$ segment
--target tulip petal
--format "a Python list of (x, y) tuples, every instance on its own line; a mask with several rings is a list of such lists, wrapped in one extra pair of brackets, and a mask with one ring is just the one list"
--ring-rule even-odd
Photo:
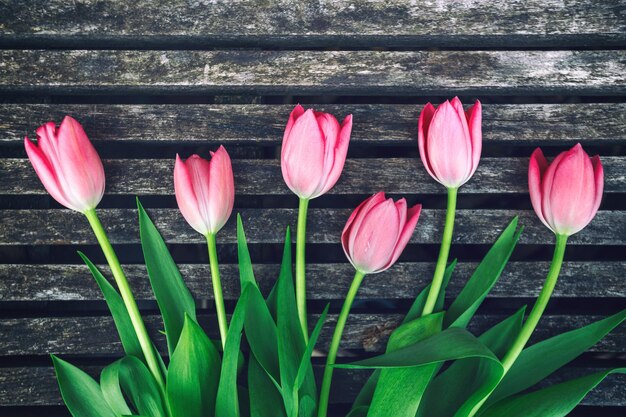
[(298, 118), (304, 114), (304, 108), (299, 104), (297, 104), (290, 114), (285, 130), (283, 138), (283, 141), (287, 140), (289, 136), (292, 129), (293, 125)]
[(591, 162), (593, 167), (594, 175), (595, 188), (595, 192), (593, 208), (590, 214), (589, 223), (597, 212), (600, 206), (602, 200), (604, 185), (604, 173), (603, 166), (598, 155), (591, 158)]
[(317, 188), (311, 197), (314, 198), (322, 194), (325, 187), (328, 181), (331, 170), (332, 171), (335, 159), (335, 151), (338, 140), (341, 127), (335, 117), (330, 114), (321, 112), (314, 112), (319, 126), (324, 135), (324, 155), (323, 168)]
[(530, 197), (532, 205), (537, 215), (540, 219), (547, 227), (551, 227), (547, 222), (544, 216), (542, 206), (542, 178), (548, 166), (548, 163), (541, 149), (538, 148), (531, 154), (528, 173), (528, 180)]
[(407, 219), (401, 231), (392, 255), (390, 260), (386, 266), (379, 273), (387, 269), (396, 262), (408, 243), (416, 227), (421, 212), (422, 204), (417, 204), (408, 210), (406, 215)]
[(281, 155), (281, 167), (284, 179), (291, 190), (302, 198), (310, 198), (318, 187), (324, 164), (325, 139), (313, 111), (309, 109), (295, 121), (288, 137), (283, 143)]
[(427, 103), (420, 114), (418, 124), (418, 145), (420, 157), (426, 170), (433, 178), (437, 180), (436, 176), (433, 171), (428, 158), (428, 147), (427, 140), (429, 129), (435, 110), (434, 106), (430, 103)]
[(350, 139), (352, 127), (352, 115), (348, 115), (343, 121), (336, 142), (332, 151), (334, 153), (332, 166), (328, 173), (325, 176), (326, 179), (322, 189), (318, 192), (316, 196), (322, 195), (329, 191), (337, 182), (342, 172), (347, 155)]
[(565, 156), (567, 152), (563, 152), (556, 157), (548, 166), (542, 176), (541, 187), (541, 194), (542, 198), (541, 203), (541, 208), (545, 221), (549, 228), (555, 232), (553, 215), (551, 207), (551, 199), (550, 199), (556, 168), (560, 162)]
[(473, 106), (470, 107), (466, 113), (467, 122), (471, 141), (472, 151), (472, 168), (470, 173), (468, 179), (474, 174), (479, 164), (482, 148), (482, 106), (480, 101), (476, 100)]
[(205, 223), (204, 218), (200, 211), (199, 203), (193, 183), (192, 175), (187, 163), (183, 162), (181, 158), (177, 154), (174, 172), (174, 179), (175, 195), (178, 206), (183, 216), (193, 229), (204, 235), (208, 233), (210, 229), (209, 225)]
[(350, 257), (353, 257), (354, 253), (354, 246), (360, 228), (366, 216), (373, 207), (385, 201), (385, 192), (378, 192), (363, 202), (355, 211), (355, 216), (348, 219), (351, 224), (348, 243)]
[(73, 204), (68, 201), (59, 186), (55, 172), (48, 159), (38, 146), (25, 137), (24, 143), (28, 158), (45, 188), (48, 193), (58, 202), (65, 207), (75, 210), (77, 209), (71, 205)]
[(205, 196), (208, 214), (208, 219), (210, 219), (211, 233), (216, 233), (224, 226), (231, 214), (234, 204), (234, 196), (235, 196), (233, 172), (230, 158), (224, 147), (220, 146), (216, 152), (212, 154), (209, 171), (208, 195)]

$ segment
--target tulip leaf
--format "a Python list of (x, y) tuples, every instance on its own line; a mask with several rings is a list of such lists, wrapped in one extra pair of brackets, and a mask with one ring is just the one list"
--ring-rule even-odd
[(584, 377), (578, 378), (525, 394), (515, 395), (499, 401), (481, 413), (479, 417), (563, 417), (569, 414), (582, 400), (586, 395), (609, 375), (613, 373), (626, 373), (626, 367), (610, 370), (600, 371)]
[[(438, 365), (434, 363), (426, 366), (411, 367), (396, 369), (382, 369), (369, 409), (368, 417), (414, 417), (417, 411), (423, 395), (430, 381), (438, 369)], [(391, 334), (387, 347), (387, 352), (393, 352), (421, 341), (441, 332), (444, 313), (440, 312), (422, 317), (403, 324)]]
[[(495, 388), (502, 378), (503, 368), (498, 363), (482, 358), (469, 358), (456, 361), (433, 380), (426, 391), (423, 401), (419, 408), (418, 417), (442, 416), (453, 416), (456, 412), (463, 416), (477, 404)], [(525, 307), (520, 309), (514, 314), (491, 328), (478, 338), (488, 348), (499, 358), (503, 357), (519, 333), (522, 325)], [(447, 401), (441, 401), (444, 397)]]
[(62, 398), (73, 417), (117, 417), (115, 412), (110, 408), (103, 395), (99, 385), (95, 380), (83, 371), (67, 362), (62, 360), (55, 356), (51, 355)]
[(626, 319), (626, 309), (621, 312), (581, 328), (558, 335), (535, 344), (523, 350), (508, 372), (490, 397), (485, 406), (492, 404), (501, 399), (517, 393), (531, 387), (574, 359), (595, 344)]
[[(298, 372), (306, 347), (304, 337), (298, 316), (292, 271), (291, 248), (291, 238), (290, 229), (287, 228), (279, 277), (276, 285), (277, 309), (277, 319), (278, 353), (280, 373), (280, 382), (288, 416), (297, 417), (299, 410), (299, 395), (295, 385)], [(303, 380), (302, 397), (308, 395), (314, 398), (316, 391), (312, 368), (308, 360)]]
[(421, 341), (378, 356), (347, 364), (334, 364), (335, 368), (356, 369), (376, 369), (401, 368), (421, 366), (453, 360), (474, 357), (483, 358), (499, 362), (496, 356), (480, 341), (465, 329), (459, 328), (450, 328)]
[[(409, 322), (418, 318), (422, 315), (431, 286), (429, 283), (420, 293), (416, 298), (413, 304), (404, 319), (403, 323)], [(440, 292), (436, 301), (434, 311), (438, 312), (443, 309), (445, 298), (445, 292), (457, 263), (455, 258), (446, 268), (444, 272), (443, 280)]]
[(263, 368), (258, 362), (254, 355), (250, 355), (248, 370), (248, 382), (250, 405), (250, 417), (286, 417), (281, 391), (279, 392), (280, 387), (272, 380)]
[(92, 262), (81, 252), (77, 252), (88, 267), (102, 292), (108, 307), (111, 313), (123, 347), (126, 354), (134, 356), (145, 362), (145, 358), (124, 302), (121, 296), (118, 292), (109, 282)]
[(126, 402), (126, 398), (130, 399), (133, 406), (143, 417), (166, 417), (163, 399), (160, 393), (159, 388), (154, 378), (143, 362), (133, 356), (126, 356), (103, 369), (101, 376), (101, 388), (105, 398), (113, 410), (119, 415), (132, 414)]
[(180, 273), (169, 252), (162, 237), (142, 206), (137, 199), (139, 219), (141, 243), (150, 282), (163, 318), (169, 354), (172, 355), (176, 346), (187, 316), (194, 321), (196, 321), (195, 303), (191, 294), (185, 284)]
[(370, 376), (366, 382), (361, 389), (354, 402), (352, 406), (352, 410), (365, 407), (367, 409), (371, 403), (378, 381), (380, 377), (381, 369), (376, 369)]
[(220, 378), (217, 395), (215, 416), (224, 417), (237, 417), (241, 416), (237, 383), (238, 369), (238, 364), (240, 356), (240, 346), (250, 291), (255, 288), (255, 284), (247, 283), (243, 289), (232, 316), (224, 348)]
[(518, 217), (515, 217), (501, 234), (476, 269), (460, 293), (447, 311), (444, 321), (444, 328), (451, 327), (466, 327), (481, 304), (500, 276), (510, 257), (520, 237), (523, 227), (518, 230)]
[(217, 389), (220, 378), (220, 359), (218, 351), (213, 343), (198, 324), (188, 316), (185, 316), (185, 322), (178, 343), (170, 361), (167, 384), (167, 395), (171, 410), (172, 417), (203, 417), (215, 414)]
[(310, 360), (314, 349), (326, 319), (330, 304), (327, 304), (319, 318), (316, 324), (308, 342), (304, 353), (302, 356), (298, 369), (294, 386), (295, 389), (300, 390), (303, 384), (311, 366)]
[(248, 283), (258, 287), (254, 274), (250, 255), (242, 222), (241, 215), (237, 213), (237, 237), (238, 259), (240, 278), (240, 282), (242, 290)]

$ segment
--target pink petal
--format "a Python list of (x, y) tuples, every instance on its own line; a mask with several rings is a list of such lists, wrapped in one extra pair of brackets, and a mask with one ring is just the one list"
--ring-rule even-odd
[(355, 221), (359, 218), (359, 225), (362, 220), (361, 216), (366, 210), (368, 208), (385, 200), (385, 196), (384, 192), (378, 192), (365, 200), (352, 212), (343, 229), (341, 238), (344, 251), (350, 260), (352, 256), (351, 247), (356, 235), (353, 231), (355, 230)]
[(72, 203), (67, 200), (59, 186), (57, 178), (55, 173), (47, 158), (39, 147), (38, 147), (25, 136), (24, 142), (25, 148), (29, 159), (35, 171), (48, 193), (58, 202), (65, 207), (76, 210), (76, 208), (72, 206)]
[(234, 189), (234, 177), (230, 158), (224, 147), (220, 146), (217, 151), (213, 154), (210, 163), (209, 181), (207, 194), (208, 200), (206, 201), (211, 229), (211, 233), (217, 233), (225, 224), (231, 215), (234, 203), (235, 190)]
[(387, 269), (395, 263), (398, 259), (408, 243), (416, 227), (422, 207), (420, 203), (408, 210), (407, 216), (407, 220), (402, 229), (390, 260), (383, 270), (379, 271), (381, 272)]
[(479, 164), (482, 148), (482, 108), (480, 100), (476, 100), (474, 105), (470, 107), (466, 113), (466, 115), (472, 147), (472, 168), (469, 177), (471, 177), (475, 172)]
[(325, 142), (324, 137), (313, 112), (309, 109), (295, 121), (289, 135), (288, 139), (284, 141), (281, 154), (281, 169), (286, 183), (295, 194), (303, 198), (309, 198), (313, 195), (319, 184), (323, 170)]
[(532, 154), (530, 158), (528, 174), (528, 180), (530, 197), (532, 205), (538, 217), (546, 226), (550, 228), (550, 226), (545, 219), (542, 208), (542, 178), (548, 166), (548, 163), (540, 148), (537, 148)]
[(430, 103), (427, 103), (420, 114), (418, 124), (418, 146), (421, 159), (427, 171), (433, 178), (437, 180), (436, 176), (431, 168), (428, 156), (427, 140), (429, 129), (435, 110), (434, 106)]
[(589, 221), (591, 221), (596, 214), (600, 206), (602, 200), (604, 185), (604, 173), (603, 166), (598, 155), (591, 158), (591, 162), (594, 170), (595, 190), (593, 209), (590, 215)]
[(297, 104), (290, 114), (285, 130), (284, 134), (283, 141), (287, 140), (289, 136), (294, 123), (298, 118), (304, 114), (304, 108), (299, 104)]
[[(183, 216), (193, 229), (204, 235), (210, 232), (210, 226), (205, 222), (205, 218), (201, 212), (194, 187), (192, 174), (187, 164), (177, 154), (174, 172), (174, 184), (176, 200), (179, 208)], [(208, 168), (207, 170), (207, 179), (208, 177)], [(199, 158), (196, 154), (195, 157)]]
[(325, 178), (325, 182), (322, 189), (316, 196), (322, 195), (329, 191), (337, 182), (342, 172), (347, 155), (349, 144), (352, 127), (352, 115), (348, 115), (343, 121), (341, 127), (338, 138), (332, 151), (334, 153), (332, 166)]

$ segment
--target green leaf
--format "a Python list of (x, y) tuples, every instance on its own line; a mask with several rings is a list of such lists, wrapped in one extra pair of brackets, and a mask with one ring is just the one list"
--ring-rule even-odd
[(248, 382), (250, 405), (250, 413), (251, 417), (286, 417), (282, 396), (274, 381), (271, 380), (269, 376), (253, 355), (250, 355), (248, 370)]
[(249, 287), (248, 305), (246, 310), (245, 325), (246, 336), (252, 352), (259, 362), (259, 363), (276, 381), (280, 380), (280, 376), (277, 341), (278, 340), (276, 323), (274, 322), (266, 303), (258, 288), (254, 284)]
[(319, 318), (315, 326), (300, 362), (296, 376), (294, 387), (295, 389), (300, 390), (304, 382), (311, 364), (310, 362), (313, 350), (318, 339), (326, 319), (330, 304), (327, 304)]
[(73, 417), (117, 417), (106, 401), (97, 382), (87, 374), (81, 370), (67, 362), (62, 360), (55, 356), (51, 355), (58, 382), (62, 397), (68, 409)]
[(569, 414), (582, 400), (587, 394), (610, 374), (615, 373), (626, 373), (626, 367), (611, 370), (603, 371), (538, 390), (527, 394), (517, 395), (503, 399), (487, 409), (479, 417), (563, 417)]
[(123, 347), (126, 354), (134, 356), (145, 362), (145, 358), (124, 302), (121, 296), (118, 292), (109, 282), (92, 262), (80, 250), (78, 253), (90, 270), (96, 282), (100, 288), (111, 313)]
[[(369, 409), (368, 417), (385, 417), (389, 416), (400, 417), (414, 417), (417, 411), (427, 385), (438, 369), (436, 363), (428, 366), (412, 367), (396, 369), (382, 369)], [(393, 352), (421, 341), (441, 332), (444, 313), (440, 312), (419, 318), (402, 325), (392, 333), (387, 348), (387, 352)]]
[[(287, 414), (292, 417), (298, 417), (299, 403), (298, 392), (294, 388), (299, 367), (306, 348), (304, 338), (298, 316), (292, 272), (290, 228), (287, 228), (280, 272), (277, 284), (277, 319), (278, 353), (280, 372), (280, 381)], [(307, 383), (302, 390), (302, 395), (316, 396), (312, 367), (309, 361), (305, 375)]]
[(379, 369), (412, 367), (471, 357), (480, 357), (499, 362), (493, 353), (475, 337), (465, 329), (459, 328), (450, 328), (424, 340), (385, 354), (348, 364), (334, 364), (335, 368), (358, 369)]
[[(469, 358), (456, 361), (446, 370), (436, 377), (431, 383), (425, 393), (423, 401), (419, 408), (418, 417), (444, 416), (451, 416), (458, 412), (462, 415), (470, 410), (492, 391), (502, 378), (503, 370), (501, 365), (490, 360), (481, 358)], [(503, 357), (518, 334), (521, 328), (525, 309), (525, 306), (508, 318), (497, 324), (480, 336), (479, 340), (499, 358)], [(446, 401), (440, 400), (446, 397)]]
[(255, 279), (250, 255), (242, 222), (241, 215), (237, 213), (237, 239), (238, 257), (240, 280), (242, 290), (249, 283), (257, 287), (259, 287)]
[(367, 415), (369, 408), (368, 406), (359, 406), (354, 408), (353, 408), (346, 417), (367, 417)]
[(315, 415), (316, 407), (316, 402), (313, 398), (308, 395), (306, 395), (301, 398), (299, 407), (299, 411), (297, 415), (299, 417), (312, 417)]
[(537, 383), (577, 357), (595, 344), (626, 319), (626, 309), (614, 315), (581, 328), (558, 335), (533, 345), (523, 350), (518, 358), (490, 397), (486, 405), (490, 405), (501, 399), (525, 390)]
[[(403, 320), (403, 324), (421, 317), (431, 285), (429, 283), (420, 293), (416, 298), (408, 313)], [(443, 280), (440, 292), (436, 301), (434, 311), (437, 312), (442, 311), (445, 299), (445, 292), (457, 263), (455, 258), (446, 268), (444, 272)]]
[(148, 274), (152, 288), (162, 315), (167, 338), (168, 351), (171, 356), (176, 346), (184, 324), (186, 314), (194, 321), (196, 321), (195, 303), (181, 276), (179, 271), (157, 229), (138, 200), (137, 201), (139, 216), (140, 234), (142, 247)]
[(240, 412), (237, 382), (237, 373), (243, 327), (246, 316), (246, 311), (250, 289), (255, 288), (254, 284), (247, 283), (245, 286), (235, 308), (227, 335), (222, 363), (221, 374), (218, 388), (215, 415), (222, 417), (240, 417)]
[(220, 378), (220, 359), (219, 354), (213, 343), (195, 321), (186, 315), (181, 335), (170, 361), (167, 384), (167, 395), (173, 417), (203, 417), (215, 415), (217, 389)]
[(164, 401), (160, 393), (159, 388), (154, 378), (143, 362), (133, 356), (127, 356), (104, 368), (101, 377), (101, 387), (104, 397), (115, 412), (120, 415), (132, 414), (124, 398), (129, 398), (133, 406), (144, 417), (166, 417)]
[(354, 402), (352, 406), (352, 410), (364, 407), (368, 409), (373, 397), (378, 381), (380, 377), (381, 369), (376, 369), (370, 376), (364, 385), (361, 389)]
[(518, 241), (523, 228), (517, 231), (518, 219), (516, 216), (501, 234), (474, 272), (461, 292), (457, 297), (448, 310), (444, 322), (444, 328), (451, 327), (466, 327), (481, 304), (500, 276), (510, 257)]

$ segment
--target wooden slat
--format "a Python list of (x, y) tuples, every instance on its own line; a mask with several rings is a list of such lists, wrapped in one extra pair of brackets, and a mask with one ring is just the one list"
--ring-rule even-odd
[[(420, 160), (416, 158), (380, 158), (348, 159), (339, 181), (328, 194), (371, 194), (384, 189), (387, 193), (424, 194), (445, 194), (446, 189), (432, 179), (425, 170)], [(156, 195), (174, 195), (173, 174), (174, 158), (167, 160), (106, 160), (107, 194)], [(527, 193), (528, 158), (483, 158), (475, 175), (463, 188), (463, 193)], [(283, 181), (279, 160), (233, 160), (236, 195), (293, 195)], [(0, 195), (46, 194), (28, 159), (0, 159)], [(605, 193), (626, 192), (626, 157), (602, 157), (606, 177)]]
[(619, 50), (607, 51), (429, 51), (411, 52), (369, 51), (265, 51), (251, 50), (205, 51), (4, 50), (0, 54), (0, 92), (83, 94), (105, 93), (214, 94), (228, 93), (257, 94), (348, 94), (381, 95), (392, 94), (413, 95), (417, 94), (516, 95), (538, 94), (545, 95), (579, 94), (583, 95), (626, 95), (626, 51)]
[(295, 3), (286, 1), (270, 1), (261, 6), (255, 1), (162, 1), (141, 0), (130, 3), (120, 0), (85, 0), (78, 2), (35, 0), (27, 1), (11, 0), (0, 3), (0, 38), (6, 42), (13, 40), (36, 40), (45, 45), (79, 45), (86, 42), (119, 47), (143, 45), (183, 44), (198, 47), (242, 42), (266, 46), (373, 45), (410, 46), (483, 46), (487, 45), (534, 46), (611, 44), (624, 42), (624, 22), (621, 13), (625, 6), (624, 1), (580, 0), (571, 3), (554, 0), (515, 0), (499, 3), (483, 0), (469, 2), (458, 0), (443, 2), (408, 2), (401, 0), (376, 0), (365, 2), (325, 0)]
[[(38, 366), (40, 367), (26, 367), (0, 368), (0, 406), (26, 406), (30, 405), (39, 406), (63, 405), (59, 392), (54, 372), (52, 367)], [(582, 401), (581, 405), (596, 406), (626, 406), (626, 392), (622, 389), (626, 381), (626, 376), (620, 375), (611, 376), (592, 392)], [(365, 371), (346, 370), (339, 370), (334, 374), (333, 383), (333, 394), (330, 402), (337, 404), (352, 403), (361, 387), (365, 382), (370, 372)], [(547, 378), (544, 384), (552, 384), (602, 370), (598, 368), (568, 367)], [(102, 367), (98, 366), (88, 365), (79, 367), (84, 370), (98, 380)], [(315, 366), (316, 375), (320, 374), (321, 366)]]
[[(140, 143), (144, 146), (174, 143), (223, 144), (236, 143), (259, 145), (278, 145), (282, 140), (285, 123), (294, 105), (130, 105), (0, 104), (0, 143), (21, 145), (25, 135), (35, 138), (35, 128), (51, 120), (60, 121), (66, 113), (72, 115), (82, 123), (93, 142), (121, 142)], [(483, 109), (483, 140), (485, 144), (497, 143), (535, 145), (557, 145), (561, 148), (573, 143), (594, 144), (626, 143), (626, 103), (534, 104), (512, 105), (484, 104)], [(316, 109), (329, 112), (340, 118), (353, 113), (354, 120), (351, 144), (385, 144), (416, 146), (417, 119), (423, 105), (367, 104), (336, 105), (314, 105)]]
[[(4, 318), (0, 323), (0, 356), (63, 354), (80, 355), (118, 355), (123, 352), (111, 316), (79, 317)], [(402, 316), (398, 314), (351, 314), (346, 327), (342, 341), (342, 348), (378, 352), (384, 350), (389, 335), (400, 323)], [(572, 330), (601, 319), (601, 316), (573, 315), (545, 315), (530, 341), (538, 341), (565, 331)], [(589, 350), (595, 352), (620, 352), (626, 342), (626, 326), (620, 326)], [(144, 319), (151, 335), (160, 350), (166, 352), (164, 336), (159, 331), (163, 326), (159, 316), (144, 315)], [(469, 327), (473, 333), (479, 334), (506, 317), (502, 315), (477, 315)], [(330, 314), (324, 329), (321, 333), (318, 346), (321, 351), (326, 351), (331, 337), (337, 315)], [(199, 320), (211, 337), (218, 337), (216, 316), (201, 314)], [(311, 315), (311, 324), (317, 320), (317, 315)]]
[[(37, 265), (5, 264), (0, 266), (0, 301), (79, 301), (102, 300), (102, 295), (86, 266), (82, 265)], [(626, 294), (623, 278), (626, 274), (626, 262), (565, 262), (552, 297), (559, 298), (585, 297), (624, 298)], [(419, 290), (428, 284), (434, 270), (434, 263), (402, 263), (395, 264), (390, 270), (365, 280), (358, 294), (360, 299), (413, 299)], [(538, 295), (549, 266), (549, 262), (511, 262), (507, 266), (500, 279), (489, 295), (493, 298), (533, 298)], [(308, 264), (307, 269), (309, 299), (316, 300), (338, 299), (347, 292), (353, 273), (353, 267), (346, 262), (339, 264)], [(187, 285), (196, 299), (212, 299), (213, 295), (208, 264), (183, 264), (179, 267)], [(124, 265), (124, 269), (132, 285), (135, 297), (140, 300), (154, 300), (144, 265)], [(220, 264), (225, 299), (236, 300), (240, 292), (238, 269), (235, 264)], [(459, 263), (447, 292), (448, 297), (456, 296), (476, 268), (477, 263)], [(255, 275), (264, 293), (268, 293), (278, 276), (279, 266), (272, 264), (259, 264), (254, 267)], [(101, 265), (101, 270), (109, 277), (108, 268)]]
[[(0, 245), (23, 245), (96, 244), (95, 238), (82, 214), (68, 210), (55, 209), (35, 210), (0, 210)], [(512, 218), (518, 214), (525, 227), (520, 242), (526, 244), (554, 244), (553, 234), (542, 224), (532, 210), (458, 210), (453, 243), (462, 244), (491, 244)], [(249, 243), (282, 243), (284, 230), (287, 224), (296, 225), (297, 209), (241, 209), (241, 213)], [(582, 244), (593, 245), (620, 245), (625, 243), (626, 233), (626, 211), (600, 211), (589, 225), (582, 231), (572, 236), (568, 241), (572, 245)], [(341, 232), (352, 210), (345, 209), (313, 209), (308, 214), (307, 238), (310, 243), (339, 243)], [(151, 216), (167, 243), (206, 243), (203, 236), (191, 229), (177, 209), (149, 209)], [(103, 223), (109, 232), (111, 242), (115, 244), (139, 243), (136, 209), (103, 209), (98, 211)], [(439, 243), (446, 210), (434, 210), (424, 209), (410, 243)], [(233, 216), (217, 237), (219, 243), (236, 243), (235, 221)]]

